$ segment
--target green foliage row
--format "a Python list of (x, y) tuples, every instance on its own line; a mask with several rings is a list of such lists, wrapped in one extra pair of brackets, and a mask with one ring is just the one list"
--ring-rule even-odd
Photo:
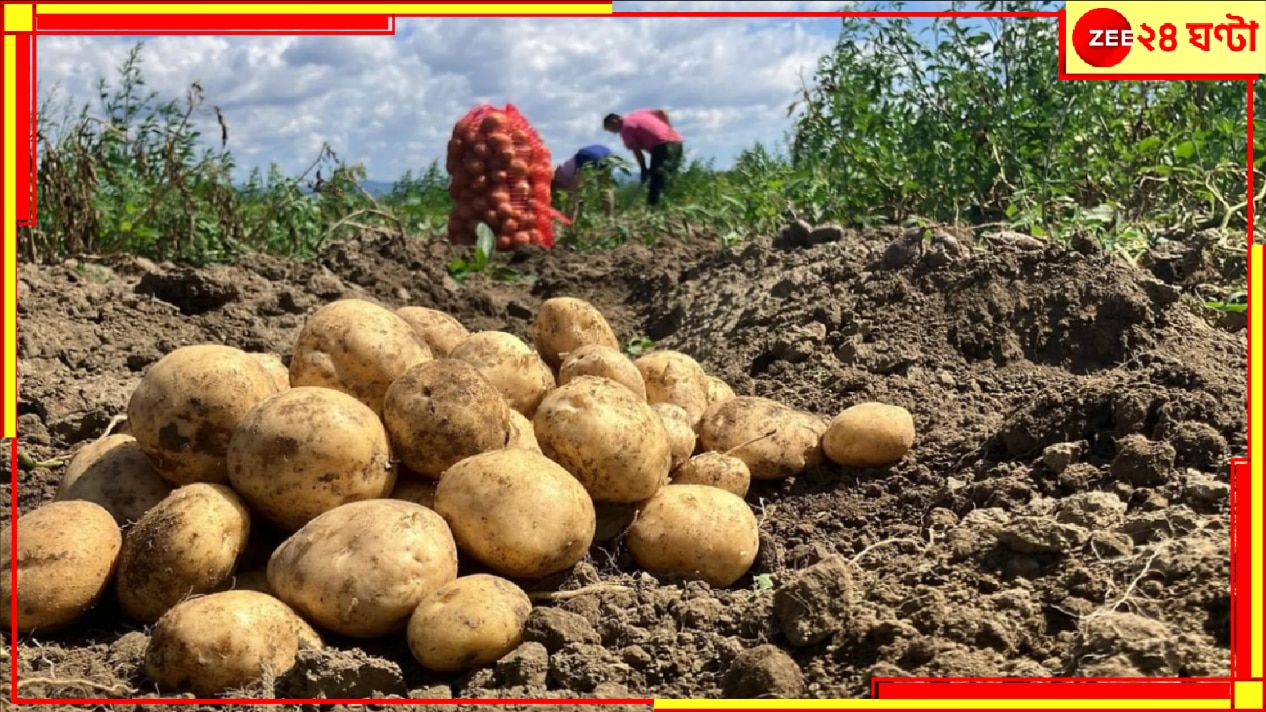
[[(758, 144), (739, 154), (732, 169), (721, 171), (705, 160), (690, 160), (671, 184), (664, 209), (645, 209), (644, 190), (635, 180), (619, 183), (614, 218), (601, 215), (597, 181), (586, 181), (580, 197), (585, 210), (571, 226), (559, 229), (559, 243), (575, 249), (601, 248), (628, 241), (703, 234), (729, 243), (776, 232), (792, 214), (814, 223), (1003, 224), (1056, 239), (1087, 230), (1111, 246), (1136, 256), (1162, 235), (1180, 235), (1203, 227), (1244, 228), (1247, 210), (1245, 82), (1070, 82), (1057, 79), (1057, 24), (1051, 19), (989, 20), (990, 26), (941, 17), (920, 33), (904, 18), (843, 18), (838, 42), (803, 85), (789, 111), (795, 126), (780, 148)], [(302, 175), (286, 176), (274, 165), (235, 186), (228, 130), (218, 107), (209, 107), (221, 120), (222, 136), (202, 137), (190, 117), (209, 111), (197, 82), (179, 100), (161, 97), (145, 88), (139, 43), (118, 69), (115, 84), (100, 80), (100, 105), (71, 108), (42, 97), (39, 115), (38, 226), (20, 229), (20, 255), (25, 260), (57, 259), (69, 254), (124, 252), (201, 263), (262, 251), (299, 257), (311, 256), (332, 240), (376, 230), (429, 238), (443, 236), (450, 204), (446, 176), (438, 163), (399, 179), (388, 196), (373, 197), (361, 187), (366, 171), (325, 148)], [(982, 2), (978, 10), (1052, 10), (1057, 2)], [(1257, 147), (1256, 185), (1266, 191), (1266, 149)], [(901, 9), (899, 3), (870, 3), (870, 10)], [(613, 170), (628, 175), (628, 161), (618, 161)], [(1255, 134), (1266, 137), (1266, 119), (1260, 119)], [(1257, 82), (1258, 102), (1266, 95), (1266, 82)], [(460, 270), (480, 269), (480, 256)]]

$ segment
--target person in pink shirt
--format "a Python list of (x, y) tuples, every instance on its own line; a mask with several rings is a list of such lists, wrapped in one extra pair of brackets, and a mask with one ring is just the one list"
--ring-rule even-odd
[[(618, 134), (626, 147), (633, 152), (641, 172), (641, 182), (650, 184), (646, 205), (653, 207), (657, 206), (670, 176), (674, 175), (680, 167), (683, 147), (682, 137), (670, 124), (665, 112), (658, 110), (641, 110), (623, 116), (613, 113), (604, 117), (603, 126), (606, 131)], [(650, 153), (649, 167), (645, 156)]]

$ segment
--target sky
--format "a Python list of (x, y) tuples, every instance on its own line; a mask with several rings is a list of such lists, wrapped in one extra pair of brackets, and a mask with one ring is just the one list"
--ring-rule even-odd
[[(205, 92), (205, 106), (193, 120), (219, 143), (213, 105), (221, 107), (230, 129), (229, 147), (242, 171), (276, 162), (285, 174), (296, 175), (313, 162), (326, 142), (346, 161), (365, 164), (370, 180), (393, 181), (410, 169), (417, 173), (442, 156), (454, 122), (477, 103), (515, 104), (535, 126), (558, 163), (585, 144), (604, 143), (620, 151), (618, 139), (600, 129), (603, 114), (663, 107), (684, 136), (688, 156), (711, 158), (722, 168), (752, 143), (778, 144), (791, 124), (786, 112), (803, 75), (810, 78), (817, 61), (837, 40), (840, 20), (831, 18), (400, 18), (391, 37), (233, 37), (195, 36), (146, 38), (141, 66), (148, 88), (167, 98), (183, 97), (191, 82), (199, 81)], [(39, 37), (37, 49), (37, 79), (42, 93), (55, 88), (58, 98), (99, 108), (96, 85), (102, 75), (114, 82), (115, 72), (137, 37)], [(839, 11), (849, 2), (821, 2), (616, 2), (614, 11)], [(911, 2), (908, 9), (944, 10), (948, 2)]]

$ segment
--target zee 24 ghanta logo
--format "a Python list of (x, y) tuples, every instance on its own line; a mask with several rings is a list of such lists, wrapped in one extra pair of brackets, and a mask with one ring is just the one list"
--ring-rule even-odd
[[(1082, 61), (1093, 67), (1104, 68), (1115, 66), (1123, 61), (1136, 44), (1148, 51), (1174, 52), (1179, 46), (1179, 27), (1172, 23), (1166, 22), (1155, 28), (1143, 21), (1136, 31), (1127, 19), (1118, 11), (1108, 8), (1096, 8), (1082, 15), (1075, 24), (1072, 35), (1073, 48)], [(1260, 24), (1255, 20), (1247, 22), (1242, 17), (1226, 13), (1226, 22), (1185, 22), (1188, 44), (1204, 52), (1211, 52), (1215, 43), (1222, 43), (1231, 52), (1256, 52), (1256, 33)]]

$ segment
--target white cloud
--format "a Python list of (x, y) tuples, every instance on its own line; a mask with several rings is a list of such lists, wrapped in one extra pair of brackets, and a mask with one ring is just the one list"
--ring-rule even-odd
[[(273, 160), (291, 174), (307, 167), (324, 141), (349, 161), (366, 163), (370, 177), (388, 181), (441, 157), (453, 123), (476, 102), (515, 103), (535, 125), (557, 159), (593, 142), (619, 143), (599, 127), (603, 114), (645, 108), (666, 108), (684, 135), (690, 154), (715, 157), (722, 166), (753, 141), (777, 142), (789, 125), (785, 109), (798, 87), (798, 72), (810, 70), (835, 41), (839, 21), (818, 18), (402, 18), (395, 37), (158, 37), (147, 40), (142, 67), (148, 87), (170, 97), (180, 96), (195, 79), (205, 90), (207, 108), (198, 119), (207, 136), (219, 138), (211, 105), (222, 107), (230, 127), (230, 146), (242, 166), (262, 166)], [(38, 73), (42, 86), (60, 85), (60, 92), (81, 101), (97, 102), (95, 81), (121, 63), (134, 40), (124, 37), (43, 37), (38, 40)], [(716, 11), (837, 11), (843, 2), (666, 2), (615, 2), (615, 10)]]

